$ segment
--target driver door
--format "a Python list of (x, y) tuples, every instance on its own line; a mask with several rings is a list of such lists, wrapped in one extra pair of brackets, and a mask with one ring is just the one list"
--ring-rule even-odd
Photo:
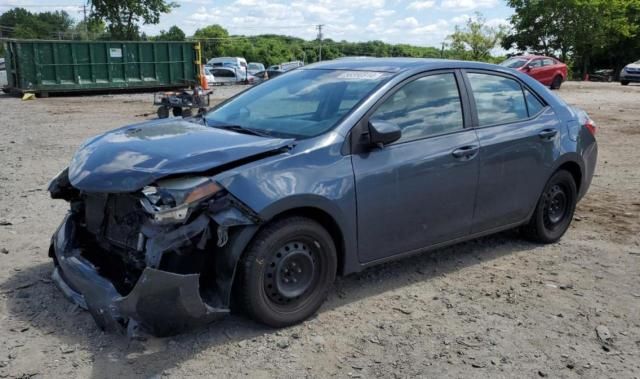
[(464, 108), (460, 88), (463, 83), (459, 74), (453, 71), (445, 71), (423, 76), (400, 85), (376, 106), (364, 122), (368, 126), (368, 120), (381, 120), (394, 123), (403, 131), (399, 140), (383, 147), (366, 148), (352, 156), (356, 185), (358, 237), (359, 256), (361, 263), (367, 263), (466, 236), (470, 233), (478, 179), (479, 165), (477, 157), (479, 145), (475, 130), (464, 127), (470, 125), (469, 114)]

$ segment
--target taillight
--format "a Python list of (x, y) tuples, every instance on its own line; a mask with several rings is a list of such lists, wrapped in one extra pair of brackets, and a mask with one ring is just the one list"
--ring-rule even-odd
[(595, 123), (592, 119), (588, 118), (584, 126), (594, 137), (596, 135), (597, 127)]

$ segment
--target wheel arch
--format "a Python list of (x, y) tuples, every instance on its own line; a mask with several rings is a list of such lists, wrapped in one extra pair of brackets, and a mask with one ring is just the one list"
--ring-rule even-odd
[(582, 188), (583, 178), (583, 171), (581, 165), (577, 161), (572, 159), (569, 159), (559, 164), (553, 172), (551, 176), (557, 172), (561, 170), (565, 170), (569, 172), (572, 176), (576, 185), (576, 190), (579, 195)]

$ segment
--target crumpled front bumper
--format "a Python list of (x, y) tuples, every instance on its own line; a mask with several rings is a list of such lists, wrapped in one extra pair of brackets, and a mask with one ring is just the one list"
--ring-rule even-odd
[(56, 266), (52, 278), (62, 291), (72, 302), (89, 311), (101, 328), (111, 331), (126, 332), (131, 336), (139, 330), (158, 336), (172, 335), (196, 326), (208, 323), (230, 312), (225, 308), (214, 308), (205, 303), (199, 294), (199, 274), (190, 274), (184, 275), (146, 267), (131, 292), (125, 295), (120, 294), (112, 282), (99, 274), (98, 269), (88, 260), (81, 255), (82, 251), (75, 245), (76, 226), (72, 215), (68, 214), (52, 238), (50, 254), (54, 256)]

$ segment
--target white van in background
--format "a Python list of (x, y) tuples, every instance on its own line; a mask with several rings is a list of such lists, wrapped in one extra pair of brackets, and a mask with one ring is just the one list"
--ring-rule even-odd
[(226, 67), (235, 69), (239, 76), (243, 78), (247, 77), (247, 63), (245, 59), (241, 57), (219, 57), (210, 59), (207, 63), (208, 66), (217, 67)]

